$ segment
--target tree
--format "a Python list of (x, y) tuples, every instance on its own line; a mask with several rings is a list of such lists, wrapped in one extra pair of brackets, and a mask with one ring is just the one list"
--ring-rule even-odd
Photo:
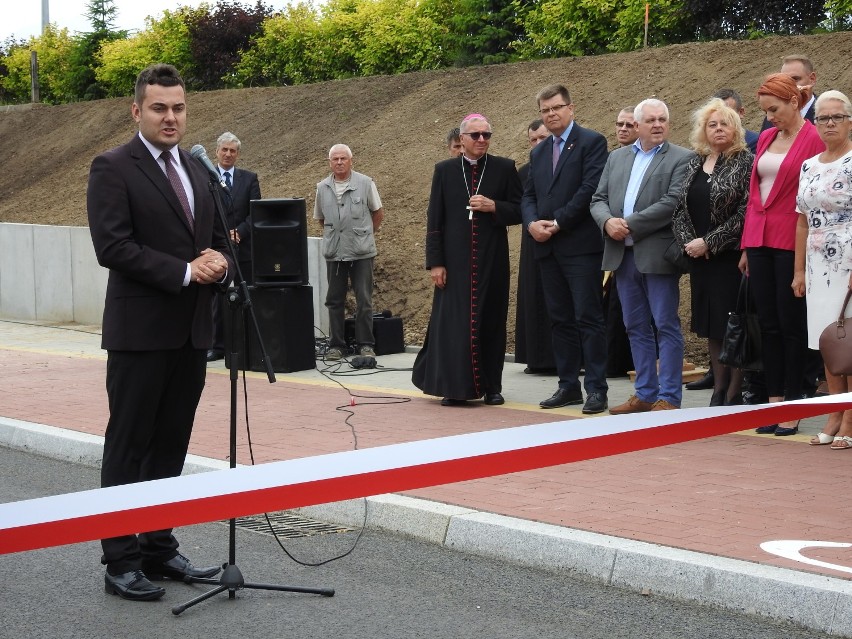
[(106, 33), (115, 31), (115, 21), (119, 12), (115, 4), (115, 0), (89, 0), (86, 4), (86, 10), (83, 15), (88, 18), (93, 28), (93, 33)]
[(0, 44), (0, 104), (18, 103), (27, 102), (30, 96), (28, 90), (25, 95), (17, 95), (13, 90), (7, 89), (4, 82), (9, 75), (10, 71), (7, 58), (17, 49), (26, 47), (26, 42), (23, 40), (16, 40), (14, 36), (10, 36)]
[(43, 103), (58, 104), (72, 101), (76, 98), (70, 81), (71, 55), (75, 43), (66, 28), (60, 29), (50, 23), (39, 37), (31, 37), (26, 46), (14, 47), (4, 61), (8, 71), (5, 77), (0, 78), (3, 90), (17, 101), (24, 102), (29, 101), (30, 91), (30, 65), (31, 51), (35, 51), (38, 57), (39, 71), (40, 99)]
[(103, 43), (127, 37), (127, 31), (115, 30), (115, 23), (118, 13), (114, 0), (90, 0), (86, 5), (85, 17), (87, 17), (92, 27), (91, 31), (82, 33), (75, 37), (75, 46), (71, 56), (71, 74), (70, 83), (76, 99), (87, 100), (98, 99), (106, 96), (106, 89), (96, 80), (97, 55)]
[(237, 2), (229, 3), (220, 0), (212, 11), (198, 14), (189, 24), (189, 30), (194, 68), (190, 80), (194, 87), (203, 90), (222, 88), (225, 84), (225, 79), (232, 76), (243, 51), (248, 49), (252, 38), (260, 33), (262, 22), (272, 13), (271, 9), (258, 0), (253, 8), (244, 7)]
[(232, 86), (240, 87), (255, 86), (279, 86), (324, 80), (334, 78), (336, 69), (331, 41), (323, 30), (318, 12), (307, 2), (287, 5), (283, 12), (267, 19), (263, 24), (260, 33), (254, 40), (251, 48), (243, 53), (234, 70), (234, 74), (227, 82)]
[(692, 15), (695, 26), (694, 36), (703, 40), (724, 38), (741, 39), (768, 34), (802, 34), (812, 32), (826, 17), (826, 0), (685, 0), (685, 10)]
[(165, 10), (160, 18), (147, 18), (146, 29), (131, 38), (114, 40), (103, 43), (96, 56), (97, 66), (95, 71), (96, 79), (103, 87), (108, 97), (128, 96), (133, 94), (136, 76), (143, 68), (150, 64), (166, 60), (180, 70), (182, 74), (193, 68), (189, 24), (199, 15), (207, 11), (204, 7), (196, 8), (180, 7), (174, 11)]
[(517, 55), (511, 47), (512, 43), (521, 39), (525, 36), (524, 19), (534, 4), (533, 0), (460, 0), (449, 14), (449, 24), (451, 32), (449, 38), (453, 51), (454, 65), (459, 66), (502, 63), (516, 59)]
[(361, 44), (355, 48), (355, 58), (359, 75), (392, 74), (413, 71), (446, 67), (452, 61), (445, 46), (448, 30), (444, 23), (445, 16), (450, 14), (452, 6), (439, 0), (419, 2), (415, 0), (367, 0), (360, 3), (357, 13), (358, 35)]

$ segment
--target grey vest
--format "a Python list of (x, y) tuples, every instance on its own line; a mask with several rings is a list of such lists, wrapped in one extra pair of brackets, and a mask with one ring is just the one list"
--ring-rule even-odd
[(317, 196), (320, 210), (324, 218), (322, 245), (323, 257), (329, 261), (350, 261), (375, 257), (377, 253), (373, 229), (372, 216), (367, 204), (367, 199), (372, 183), (372, 178), (352, 170), (349, 186), (343, 194), (339, 203), (334, 189), (333, 174), (317, 184)]

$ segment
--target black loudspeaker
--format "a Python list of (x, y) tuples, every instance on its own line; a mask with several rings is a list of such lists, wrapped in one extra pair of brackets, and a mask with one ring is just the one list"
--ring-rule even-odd
[(251, 258), (255, 286), (303, 286), (309, 283), (308, 270), (306, 205), (304, 198), (252, 200), (250, 204), (251, 220)]
[[(375, 341), (374, 348), (376, 355), (384, 355), (405, 352), (402, 318), (391, 315), (390, 311), (385, 310), (382, 314), (373, 314), (373, 336)], [(344, 329), (344, 338), (348, 346), (353, 349), (357, 346), (355, 335), (355, 318), (346, 318)]]
[[(252, 303), (258, 322), (258, 326), (274, 372), (283, 373), (315, 369), (315, 344), (313, 324), (313, 292), (310, 286), (294, 287), (249, 287)], [(245, 339), (243, 327), (239, 325), (236, 339), (244, 342), (248, 357), (248, 371), (266, 372), (258, 341), (253, 329), (248, 331), (248, 339)], [(226, 325), (226, 353), (230, 352), (228, 330)]]

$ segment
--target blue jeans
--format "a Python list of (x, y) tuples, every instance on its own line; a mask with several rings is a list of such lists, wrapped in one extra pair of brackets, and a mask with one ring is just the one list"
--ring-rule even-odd
[[(627, 248), (622, 262), (616, 272), (618, 292), (636, 371), (635, 394), (640, 400), (652, 403), (658, 400), (664, 400), (680, 408), (682, 397), (682, 373), (684, 350), (684, 342), (678, 313), (679, 299), (679, 275), (639, 273), (636, 268), (633, 251)], [(659, 343), (659, 374), (657, 370), (657, 343)], [(651, 319), (658, 330), (656, 342)]]

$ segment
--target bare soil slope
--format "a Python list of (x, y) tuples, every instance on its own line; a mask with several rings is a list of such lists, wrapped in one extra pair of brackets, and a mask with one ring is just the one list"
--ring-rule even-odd
[[(305, 197), (311, 212), (316, 183), (327, 174), (326, 149), (340, 141), (353, 147), (356, 169), (375, 178), (387, 213), (379, 236), (375, 304), (378, 310), (387, 308), (404, 318), (407, 343), (421, 343), (431, 304), (431, 286), (423, 268), (426, 207), (433, 164), (445, 156), (443, 137), (465, 114), (475, 111), (488, 115), (495, 124), (491, 152), (526, 162), (525, 126), (537, 116), (534, 94), (545, 84), (559, 82), (570, 87), (579, 123), (605, 133), (614, 145), (614, 116), (621, 107), (655, 95), (669, 103), (672, 115), (672, 142), (687, 145), (690, 112), (717, 89), (729, 85), (744, 94), (747, 126), (757, 130), (762, 120), (753, 95), (765, 75), (780, 68), (780, 56), (795, 52), (807, 53), (817, 64), (818, 92), (832, 88), (852, 92), (852, 69), (848, 62), (852, 46), (852, 33), (802, 37), (778, 37), (750, 42), (721, 42), (680, 45), (627, 53), (328, 82), (314, 85), (208, 92), (189, 96), (189, 129), (183, 145), (204, 144), (212, 156), (218, 134), (229, 129), (243, 141), (241, 165), (259, 173), (263, 197)], [(89, 163), (97, 153), (127, 141), (135, 132), (128, 98), (50, 107), (40, 105), (0, 110), (0, 135), (5, 149), (0, 180), (0, 221), (57, 225), (86, 225), (85, 192)], [(689, 356), (702, 363), (706, 354), (702, 343), (690, 339)], [(518, 228), (512, 229), (513, 264), (517, 265)], [(510, 311), (510, 343), (514, 321), (514, 303)], [(311, 222), (311, 235), (320, 229)]]

